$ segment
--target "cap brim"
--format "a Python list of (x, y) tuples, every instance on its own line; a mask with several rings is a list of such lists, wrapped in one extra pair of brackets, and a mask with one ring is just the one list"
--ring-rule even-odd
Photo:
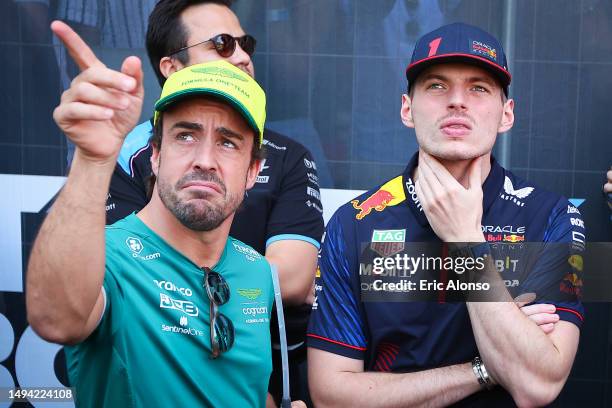
[(424, 70), (430, 66), (442, 62), (462, 62), (480, 66), (496, 75), (496, 76), (500, 81), (505, 91), (506, 91), (511, 81), (511, 74), (498, 65), (485, 58), (470, 54), (457, 53), (453, 54), (445, 54), (437, 56), (432, 56), (421, 60), (409, 65), (406, 70), (406, 77), (409, 83), (413, 83), (417, 76)]
[(231, 95), (227, 93), (214, 89), (200, 88), (193, 88), (191, 89), (175, 92), (156, 102), (154, 109), (157, 112), (162, 112), (168, 109), (168, 107), (184, 99), (195, 96), (209, 96), (230, 104), (246, 120), (248, 124), (256, 133), (261, 145), (263, 131), (259, 129), (254, 118), (252, 116), (246, 107)]

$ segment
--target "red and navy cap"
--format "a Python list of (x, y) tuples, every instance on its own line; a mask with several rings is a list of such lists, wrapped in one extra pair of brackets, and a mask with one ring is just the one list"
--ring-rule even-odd
[(406, 70), (408, 90), (422, 71), (433, 64), (443, 62), (461, 62), (476, 64), (492, 73), (500, 80), (504, 93), (508, 95), (508, 86), (511, 81), (511, 75), (508, 70), (506, 57), (500, 42), (493, 36), (485, 31), (473, 26), (462, 23), (453, 23), (439, 28), (422, 36), (416, 43), (410, 63)]

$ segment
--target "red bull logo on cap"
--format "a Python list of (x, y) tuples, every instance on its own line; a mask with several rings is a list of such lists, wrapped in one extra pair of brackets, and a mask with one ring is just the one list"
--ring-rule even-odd
[(497, 57), (497, 50), (488, 45), (484, 43), (477, 41), (472, 41), (472, 50), (474, 53), (481, 54), (488, 56), (490, 58), (495, 60)]

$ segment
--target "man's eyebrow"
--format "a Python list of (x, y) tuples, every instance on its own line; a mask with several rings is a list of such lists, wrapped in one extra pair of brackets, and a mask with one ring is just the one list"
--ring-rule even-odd
[(240, 140), (244, 140), (244, 136), (232, 130), (222, 126), (216, 129), (216, 131), (226, 137), (231, 138), (235, 138)]
[[(478, 75), (476, 76), (472, 76), (467, 78), (467, 82), (471, 83), (476, 82), (484, 82), (493, 85), (497, 83), (494, 79), (487, 76), (482, 76)], [(426, 74), (422, 77), (422, 81), (433, 80), (449, 81), (448, 77), (441, 74), (435, 73), (430, 73)]]
[(195, 122), (182, 121), (180, 121), (176, 123), (170, 128), (172, 129), (170, 130), (179, 128), (193, 130), (202, 130), (203, 128), (204, 127), (200, 124)]
[(424, 81), (428, 80), (435, 79), (443, 81), (447, 81), (449, 79), (442, 74), (430, 73), (422, 76), (422, 80)]
[(471, 77), (467, 80), (471, 83), (476, 82), (484, 82), (488, 84), (493, 85), (497, 84), (497, 83), (494, 79), (487, 76), (475, 76)]

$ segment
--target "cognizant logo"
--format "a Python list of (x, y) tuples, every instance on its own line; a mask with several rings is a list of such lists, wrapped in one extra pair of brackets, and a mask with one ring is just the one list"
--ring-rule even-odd
[(243, 314), (246, 315), (250, 315), (255, 316), (259, 314), (268, 314), (268, 310), (267, 306), (263, 306), (261, 307), (246, 307), (242, 309)]

